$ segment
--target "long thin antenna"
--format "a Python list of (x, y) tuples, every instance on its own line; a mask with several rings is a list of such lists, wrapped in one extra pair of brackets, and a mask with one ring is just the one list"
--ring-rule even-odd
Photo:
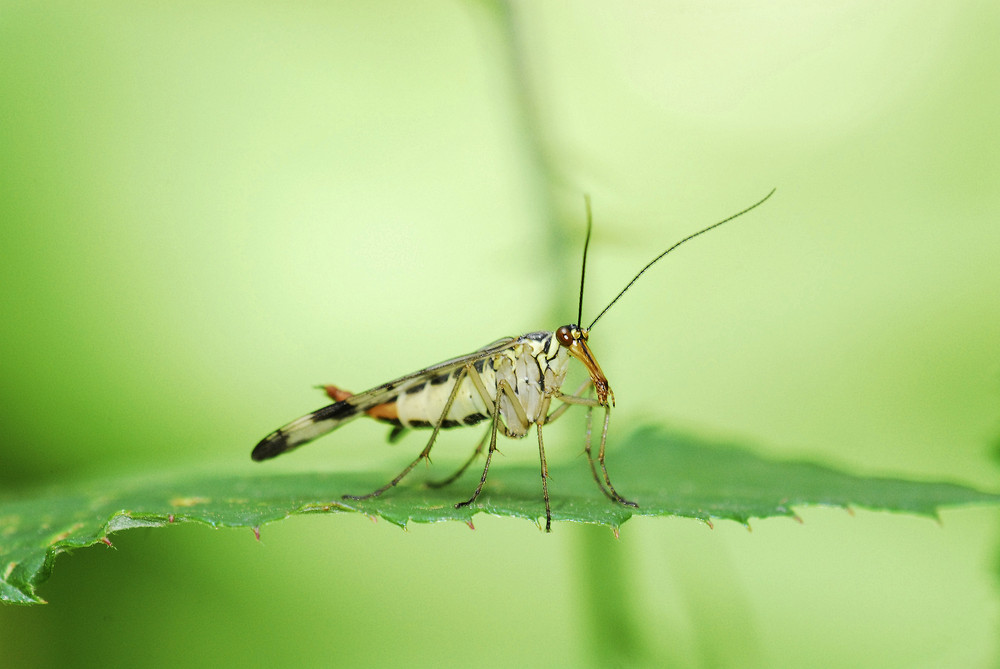
[(587, 227), (584, 246), (580, 285), (578, 309), (578, 317), (575, 324), (580, 324), (582, 318), (582, 311), (586, 265), (589, 243), (591, 237), (592, 223), (592, 213), (590, 195), (584, 194), (587, 217)]
[[(666, 255), (688, 241), (711, 230), (731, 221), (747, 213), (761, 205), (771, 197), (777, 189), (775, 188), (762, 199), (754, 204), (716, 223), (698, 231), (682, 239), (674, 244), (657, 256), (638, 272), (635, 276), (620, 292), (597, 316), (587, 329), (592, 329), (596, 323), (650, 267)], [(590, 234), (589, 203), (588, 198), (588, 228), (587, 237), (588, 243)], [(581, 287), (581, 307), (582, 305), (582, 285)], [(586, 257), (586, 246), (584, 262)]]

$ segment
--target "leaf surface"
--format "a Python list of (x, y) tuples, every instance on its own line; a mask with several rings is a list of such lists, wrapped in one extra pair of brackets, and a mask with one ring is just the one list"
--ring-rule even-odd
[[(216, 527), (259, 527), (295, 514), (359, 512), (403, 526), (409, 522), (470, 521), (477, 512), (536, 521), (544, 517), (539, 468), (527, 465), (504, 466), (501, 458), (495, 458), (488, 483), (475, 506), (455, 509), (454, 504), (470, 496), (480, 471), (474, 464), (461, 480), (439, 490), (421, 486), (416, 473), (402, 485), (378, 498), (360, 501), (343, 500), (342, 493), (364, 493), (383, 485), (391, 472), (340, 473), (324, 472), (237, 474), (196, 474), (180, 471), (154, 476), (138, 476), (64, 486), (0, 501), (0, 600), (12, 603), (38, 603), (37, 587), (49, 577), (57, 554), (103, 542), (113, 533), (135, 527), (163, 526), (178, 522), (197, 522)], [(1000, 503), (1000, 495), (953, 483), (861, 476), (811, 462), (767, 459), (735, 444), (711, 442), (650, 426), (640, 428), (608, 456), (608, 469), (619, 492), (640, 504), (638, 510), (612, 503), (598, 489), (582, 456), (550, 468), (553, 521), (572, 521), (604, 525), (616, 529), (632, 516), (681, 516), (700, 520), (729, 519), (745, 524), (752, 518), (796, 515), (793, 508), (808, 505), (852, 506), (933, 516), (944, 506)]]

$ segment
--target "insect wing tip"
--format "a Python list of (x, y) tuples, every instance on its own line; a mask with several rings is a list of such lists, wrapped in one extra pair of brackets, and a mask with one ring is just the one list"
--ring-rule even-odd
[(252, 461), (263, 461), (275, 457), (288, 449), (288, 441), (287, 436), (283, 431), (279, 429), (267, 436), (256, 445), (251, 454)]

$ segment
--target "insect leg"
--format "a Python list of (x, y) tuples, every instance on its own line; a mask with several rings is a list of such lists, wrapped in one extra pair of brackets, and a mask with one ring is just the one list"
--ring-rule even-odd
[(594, 407), (601, 406), (597, 400), (590, 397), (580, 396), (585, 389), (589, 396), (591, 383), (587, 381), (572, 395), (556, 395), (563, 403), (558, 409), (551, 414), (547, 422), (551, 422), (560, 415), (569, 407), (573, 405), (587, 406), (586, 419), (585, 446), (584, 450), (594, 479), (600, 490), (612, 501), (617, 501), (616, 497), (610, 493), (603, 483), (592, 454), (592, 415)]
[[(473, 366), (467, 367), (470, 381), (486, 405), (494, 404), (493, 418), (490, 428), (481, 439), (471, 457), (463, 464), (459, 470), (443, 481), (435, 482), (428, 482), (427, 485), (432, 488), (438, 488), (446, 486), (460, 477), (471, 464), (481, 453), (488, 437), (494, 433), (490, 456), (492, 455), (492, 450), (496, 450), (495, 443), (495, 432), (498, 427), (496, 423), (499, 412), (498, 400), (491, 399), (480, 374)], [(516, 402), (514, 407), (517, 420), (523, 424), (527, 424), (527, 418), (520, 403)], [(503, 432), (506, 436), (510, 436), (509, 430), (503, 425)]]
[(594, 479), (600, 490), (610, 499), (615, 502), (614, 498), (604, 485), (598, 472), (596, 466), (592, 453), (592, 421), (593, 407), (588, 405), (586, 414), (585, 451), (590, 469)]
[[(493, 403), (492, 426), (490, 444), (487, 454), (486, 461), (480, 481), (472, 496), (468, 500), (456, 504), (456, 509), (472, 504), (477, 499), (485, 484), (493, 453), (496, 449), (496, 441), (500, 418), (501, 397), (505, 394), (513, 406), (518, 419), (525, 415), (524, 422), (527, 423), (527, 419), (519, 400), (506, 380), (502, 379), (497, 384), (497, 391)], [(504, 432), (508, 432), (505, 427)]]
[[(435, 488), (442, 488), (462, 475), (483, 451), (487, 438), (495, 431), (493, 428), (500, 413), (499, 406), (495, 400), (491, 400), (482, 376), (477, 372), (475, 367), (469, 367), (469, 378), (485, 404), (493, 403), (493, 420), (490, 425), (490, 429), (483, 436), (472, 455), (458, 471), (442, 481), (427, 482), (428, 487)], [(519, 401), (512, 401), (514, 409), (514, 419), (524, 425), (528, 425), (528, 417), (524, 412), (524, 408)], [(506, 425), (502, 425), (504, 435), (510, 437), (510, 433)], [(496, 442), (494, 437), (492, 450), (496, 451)]]
[(551, 513), (549, 496), (547, 486), (548, 474), (542, 434), (542, 422), (536, 423), (536, 430), (538, 438), (538, 444), (540, 460), (542, 484), (546, 515), (546, 519), (545, 532), (551, 532)]
[[(510, 403), (515, 415), (511, 417), (505, 417), (508, 421), (512, 419), (525, 429), (529, 426), (529, 421), (522, 405), (510, 385), (505, 381), (501, 380), (497, 385), (496, 403), (494, 417), (500, 417), (499, 400), (502, 385)], [(495, 401), (489, 395), (482, 378), (473, 366), (469, 370), (470, 379), (483, 401), (487, 404)], [(506, 424), (503, 424), (503, 433), (508, 437), (512, 436)]]
[[(554, 398), (562, 399), (563, 403), (554, 411), (547, 416), (545, 420), (546, 425), (554, 421), (568, 410), (573, 403), (562, 398), (573, 397), (581, 399), (590, 399), (588, 398), (582, 398), (580, 394), (592, 386), (593, 380), (588, 378), (572, 395), (564, 395), (560, 393), (553, 393)], [(590, 400), (596, 402), (597, 400)]]
[(569, 407), (571, 403), (564, 400), (562, 405), (551, 413), (547, 413), (553, 396), (561, 399), (565, 397), (573, 397), (577, 399), (587, 399), (575, 397), (593, 383), (590, 379), (581, 385), (573, 396), (564, 396), (558, 391), (547, 394), (544, 398), (540, 413), (544, 417), (536, 423), (543, 493), (546, 512), (546, 521), (545, 532), (551, 532), (551, 511), (547, 483), (549, 479), (542, 431), (543, 425), (555, 420), (563, 414)]
[[(622, 497), (615, 489), (610, 480), (605, 463), (605, 449), (610, 417), (610, 407), (605, 406), (605, 414), (601, 437), (601, 442), (598, 455), (598, 460), (603, 474), (603, 478), (608, 490), (611, 498), (623, 505), (638, 508), (638, 504)], [(597, 474), (593, 467), (593, 462), (590, 447), (590, 439), (589, 420), (588, 423), (587, 456), (590, 461), (592, 470), (596, 480)]]
[(431, 435), (426, 446), (416, 458), (389, 483), (365, 495), (343, 495), (343, 499), (363, 500), (378, 496), (395, 486), (408, 474), (413, 470), (420, 461), (429, 458), (429, 454), (434, 444), (446, 417), (449, 412), (463, 380), (468, 372), (469, 367), (465, 367), (457, 374), (456, 379), (440, 416), (435, 424)]
[(587, 406), (587, 426), (585, 444), (585, 452), (596, 483), (603, 493), (610, 499), (627, 506), (638, 507), (636, 503), (624, 498), (616, 491), (611, 483), (605, 464), (605, 449), (611, 410), (610, 406), (604, 406), (605, 414), (598, 457), (598, 462), (603, 476), (597, 471), (592, 452), (592, 413), (594, 408), (602, 405), (597, 399), (575, 395), (569, 395), (555, 394), (557, 398), (565, 403), (552, 414), (557, 414), (569, 404)]
[(486, 431), (481, 439), (471, 457), (454, 473), (445, 479), (438, 481), (428, 481), (426, 485), (431, 488), (435, 489), (445, 487), (458, 479), (482, 452), (488, 438), (492, 431), (492, 421), (491, 423), (491, 429)]

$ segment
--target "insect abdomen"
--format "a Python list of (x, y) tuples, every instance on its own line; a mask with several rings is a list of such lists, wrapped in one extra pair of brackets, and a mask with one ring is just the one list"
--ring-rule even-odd
[[(449, 397), (455, 387), (456, 381), (463, 368), (450, 373), (434, 377), (401, 393), (396, 400), (398, 419), (402, 426), (416, 428), (433, 426), (441, 417)], [(491, 412), (477, 390), (471, 378), (465, 373), (448, 413), (442, 421), (442, 427), (452, 427), (476, 424), (488, 418)], [(488, 364), (481, 366), (485, 369), (480, 375), (486, 384), (488, 393), (493, 385), (491, 377), (488, 381), (486, 376), (494, 374)]]

